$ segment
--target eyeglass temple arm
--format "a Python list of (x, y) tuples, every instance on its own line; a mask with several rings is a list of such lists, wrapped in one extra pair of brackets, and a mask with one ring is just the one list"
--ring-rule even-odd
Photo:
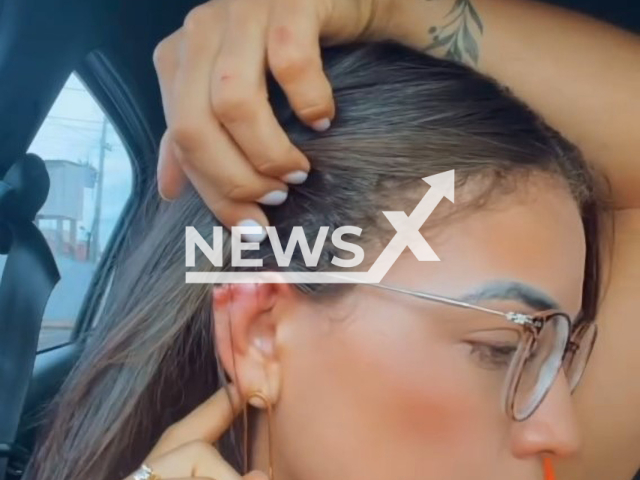
[(509, 313), (502, 312), (461, 301), (448, 297), (432, 294), (396, 287), (381, 284), (369, 283), (364, 284), (384, 290), (392, 291), (422, 299), (428, 300), (443, 304), (450, 305), (473, 310), (485, 312), (486, 313), (503, 317), (510, 317)]
[(393, 292), (400, 293), (425, 300), (429, 300), (446, 305), (451, 305), (476, 311), (488, 313), (492, 315), (497, 315), (512, 322), (520, 324), (526, 324), (531, 323), (532, 319), (527, 315), (516, 313), (507, 313), (476, 305), (440, 295), (435, 295), (430, 293), (420, 292), (416, 290), (411, 290), (404, 288), (394, 287), (380, 283), (358, 282), (340, 275), (330, 274), (328, 275), (338, 278), (343, 278), (351, 283), (355, 283)]

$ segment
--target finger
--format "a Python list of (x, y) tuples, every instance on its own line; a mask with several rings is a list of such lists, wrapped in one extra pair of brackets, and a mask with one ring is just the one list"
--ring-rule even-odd
[(249, 160), (259, 172), (272, 176), (281, 177), (293, 172), (308, 172), (309, 164), (305, 157), (291, 142), (277, 121), (267, 96), (265, 77), (266, 36), (269, 4), (261, 0), (235, 0), (229, 4), (229, 13), (228, 22), (236, 27), (227, 29), (221, 49), (218, 55), (212, 77), (211, 94), (213, 108), (216, 116), (237, 143)]
[(172, 96), (171, 94), (174, 84), (179, 62), (179, 47), (182, 37), (182, 28), (164, 39), (155, 47), (153, 54), (153, 62), (158, 79), (166, 123), (169, 123)]
[(278, 205), (286, 200), (288, 189), (284, 182), (256, 171), (221, 126), (210, 116), (208, 121), (196, 124), (177, 121), (175, 126), (170, 129), (170, 134), (174, 142), (176, 156), (182, 168), (203, 198), (213, 198), (214, 193), (234, 201), (246, 202), (255, 201), (268, 205)]
[(320, 30), (318, 16), (314, 2), (295, 0), (280, 0), (272, 3), (267, 50), (269, 67), (275, 78), (283, 89), (292, 107), (300, 119), (308, 125), (318, 130), (326, 130), (335, 114), (335, 108), (331, 86), (323, 70), (320, 48)]
[[(283, 181), (259, 173), (244, 156), (225, 131), (214, 120), (210, 120), (206, 126), (176, 122), (176, 126), (169, 129), (175, 148), (174, 152), (183, 169), (202, 197), (211, 191), (235, 201), (255, 201), (268, 205), (278, 205), (286, 200), (288, 189)], [(199, 178), (201, 182), (195, 182), (195, 177)]]
[(159, 193), (166, 200), (173, 200), (179, 197), (183, 191), (187, 182), (187, 178), (181, 167), (179, 162), (175, 154), (174, 146), (171, 142), (168, 132), (165, 132), (160, 142), (159, 155), (157, 170), (157, 178)]
[(266, 238), (266, 232), (265, 228), (270, 224), (264, 212), (256, 203), (250, 202), (237, 202), (219, 194), (213, 189), (207, 188), (206, 180), (198, 175), (190, 175), (190, 180), (201, 194), (202, 199), (208, 207), (215, 215), (221, 224), (231, 229), (236, 226), (262, 227), (262, 231), (251, 234), (242, 235), (247, 241), (260, 242)]
[[(154, 51), (153, 61), (158, 79), (166, 125), (170, 125), (171, 116), (172, 92), (178, 67), (179, 46), (183, 32), (178, 30), (160, 42)], [(157, 177), (159, 193), (166, 200), (177, 199), (183, 190), (186, 183), (186, 178), (175, 156), (166, 131), (160, 143), (157, 171)]]
[(212, 443), (218, 440), (223, 433), (228, 429), (236, 415), (242, 410), (242, 403), (238, 392), (235, 386), (231, 384), (225, 388), (220, 389), (213, 395), (184, 418), (168, 428), (150, 455), (150, 458), (162, 455), (183, 445), (194, 442), (201, 442)]
[[(244, 480), (269, 480), (268, 475), (260, 471), (255, 470), (246, 474), (245, 476), (241, 477)], [(210, 477), (194, 477), (172, 478), (164, 478), (163, 476), (163, 480), (218, 480)]]
[(161, 456), (144, 461), (154, 473), (162, 478), (185, 478), (195, 477), (212, 478), (216, 480), (240, 480), (241, 476), (231, 465), (227, 463), (217, 450), (211, 445), (205, 442), (196, 441), (182, 445)]
[[(202, 33), (211, 30), (211, 19), (204, 16), (195, 16), (192, 10), (190, 22), (185, 22), (185, 32), (183, 49), (175, 86), (171, 122), (168, 132), (177, 148), (176, 155), (183, 169), (200, 194), (205, 198), (210, 191), (215, 191), (220, 195), (236, 201), (263, 201), (268, 204), (278, 204), (286, 198), (287, 187), (283, 182), (258, 173), (242, 154), (214, 117), (209, 103), (209, 85), (211, 76), (213, 59), (217, 53), (218, 38)], [(193, 181), (195, 176), (205, 180), (197, 184)], [(210, 11), (204, 11), (203, 15), (210, 15)], [(274, 193), (277, 201), (271, 201)]]

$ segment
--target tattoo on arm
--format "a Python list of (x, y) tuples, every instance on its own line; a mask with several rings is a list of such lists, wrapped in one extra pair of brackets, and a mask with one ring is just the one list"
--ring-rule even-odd
[(479, 51), (478, 42), (474, 36), (479, 37), (483, 32), (483, 24), (478, 13), (472, 4), (471, 0), (455, 0), (454, 5), (444, 18), (447, 23), (441, 26), (433, 26), (428, 29), (431, 39), (430, 43), (425, 48), (425, 52), (430, 52), (439, 49), (444, 49), (444, 58), (460, 62), (471, 61), (473, 65), (477, 65), (479, 57)]

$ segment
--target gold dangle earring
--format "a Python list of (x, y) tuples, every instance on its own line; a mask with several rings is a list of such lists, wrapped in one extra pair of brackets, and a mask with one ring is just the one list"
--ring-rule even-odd
[(272, 405), (268, 398), (265, 395), (258, 391), (254, 391), (247, 396), (243, 411), (244, 431), (244, 468), (245, 474), (248, 473), (248, 463), (249, 465), (248, 456), (249, 447), (248, 420), (247, 407), (250, 399), (257, 397), (266, 405), (268, 428), (268, 459), (269, 457), (268, 474), (269, 480), (274, 480), (273, 456), (272, 439), (272, 424), (273, 420), (272, 415)]

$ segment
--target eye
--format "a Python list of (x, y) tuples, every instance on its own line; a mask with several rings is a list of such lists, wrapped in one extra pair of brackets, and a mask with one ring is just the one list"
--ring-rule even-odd
[(470, 342), (471, 349), (470, 353), (472, 357), (481, 367), (494, 370), (508, 368), (517, 349), (517, 344), (509, 343), (495, 344), (497, 343), (490, 344), (486, 343)]

